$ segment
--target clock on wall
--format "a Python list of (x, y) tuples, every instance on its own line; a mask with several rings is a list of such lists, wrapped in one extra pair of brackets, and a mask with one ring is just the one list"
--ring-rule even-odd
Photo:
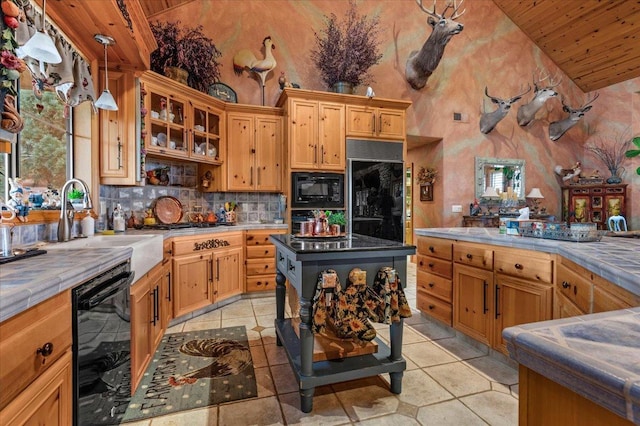
[(227, 102), (237, 103), (237, 96), (235, 91), (229, 86), (223, 83), (215, 83), (209, 86), (208, 94), (212, 96)]

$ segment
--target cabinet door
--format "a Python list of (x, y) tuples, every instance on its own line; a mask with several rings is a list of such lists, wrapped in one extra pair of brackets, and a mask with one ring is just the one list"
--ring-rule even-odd
[(162, 301), (164, 298), (164, 292), (165, 288), (164, 283), (164, 268), (161, 266), (157, 266), (149, 275), (149, 292), (150, 316), (148, 320), (150, 328), (150, 354), (154, 353), (162, 337), (164, 331), (162, 319)]
[(255, 131), (255, 174), (254, 178), (255, 182), (255, 189), (261, 191), (280, 191), (282, 187), (282, 152), (281, 148), (282, 140), (282, 119), (278, 117), (260, 117), (256, 117)]
[(171, 263), (167, 262), (162, 269), (162, 283), (163, 291), (161, 291), (162, 296), (161, 305), (162, 326), (165, 331), (173, 317), (173, 293), (172, 282)]
[(242, 272), (243, 266), (243, 248), (239, 247), (231, 249), (218, 251), (215, 255), (214, 301), (218, 302), (234, 295), (242, 294), (244, 281)]
[(320, 167), (325, 170), (331, 170), (344, 171), (346, 166), (346, 147), (345, 124), (345, 105), (329, 103), (319, 103), (318, 137), (318, 141), (320, 145), (319, 152), (319, 159)]
[(186, 123), (188, 119), (187, 100), (169, 91), (151, 84), (146, 84), (145, 106), (148, 112), (145, 118), (145, 127), (146, 133), (145, 146), (148, 153), (167, 157), (175, 157), (188, 158), (189, 152), (188, 129)]
[(244, 191), (253, 189), (255, 186), (255, 172), (254, 168), (255, 156), (255, 136), (254, 117), (249, 114), (229, 114), (227, 118), (228, 122), (228, 135), (229, 143), (227, 149), (228, 158), (226, 168), (227, 168), (228, 190)]
[(73, 417), (72, 398), (72, 359), (71, 350), (66, 353), (0, 412), (0, 421), (4, 426), (31, 425), (64, 426), (71, 425)]
[(494, 315), (495, 319), (494, 348), (508, 355), (508, 352), (501, 333), (504, 328), (527, 323), (552, 319), (552, 293), (553, 289), (551, 285), (542, 285), (496, 273), (495, 293), (494, 295), (496, 304)]
[(290, 159), (290, 167), (294, 169), (313, 169), (317, 168), (318, 160), (318, 102), (298, 100), (293, 100), (291, 103), (290, 132), (289, 137)]
[(188, 125), (190, 152), (190, 157), (196, 161), (205, 162), (215, 164), (221, 164), (222, 134), (221, 132), (223, 123), (223, 112), (209, 106), (189, 101), (189, 111), (190, 120)]
[(174, 258), (172, 265), (172, 269), (175, 280), (174, 290), (173, 294), (174, 298), (174, 315), (177, 317), (208, 305), (212, 303), (213, 299), (211, 289), (213, 274), (213, 258), (211, 254), (194, 254), (181, 256)]
[(553, 302), (554, 306), (553, 319), (558, 319), (571, 317), (581, 315), (587, 314), (589, 312), (584, 312), (574, 304), (566, 297), (560, 292), (556, 292), (554, 298)]
[(406, 136), (405, 121), (405, 112), (402, 110), (384, 109), (380, 109), (378, 115), (378, 127), (377, 125), (378, 134), (381, 138), (390, 139), (395, 139), (404, 140)]
[(152, 313), (150, 299), (150, 292), (147, 275), (139, 280), (136, 284), (131, 287), (131, 298), (130, 302), (131, 306), (131, 359), (132, 391), (136, 389), (142, 377), (150, 359), (151, 331), (149, 324)]
[(377, 120), (376, 108), (348, 105), (346, 109), (346, 127), (347, 125), (346, 134), (349, 136), (371, 137), (375, 135), (375, 127)]
[(493, 320), (492, 315), (494, 311), (493, 288), (493, 272), (454, 263), (453, 270), (453, 327), (483, 343), (490, 345)]
[[(137, 104), (135, 98), (135, 82), (132, 73), (109, 71), (109, 88), (119, 108), (116, 112), (99, 109), (100, 141), (100, 176), (102, 184), (117, 185), (135, 185), (138, 174), (136, 163), (136, 144), (138, 140), (136, 133), (135, 119)], [(100, 82), (104, 81), (103, 73), (100, 74)]]

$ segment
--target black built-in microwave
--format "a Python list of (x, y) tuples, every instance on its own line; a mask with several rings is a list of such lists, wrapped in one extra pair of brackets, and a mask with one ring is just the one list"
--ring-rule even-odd
[(324, 173), (292, 172), (291, 204), (291, 208), (345, 209), (345, 199), (344, 174), (336, 173)]

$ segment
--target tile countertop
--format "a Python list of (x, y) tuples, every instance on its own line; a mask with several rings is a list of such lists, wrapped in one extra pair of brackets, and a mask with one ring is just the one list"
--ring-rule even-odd
[[(504, 329), (503, 333), (511, 357), (521, 364), (581, 395), (611, 411), (640, 425), (640, 307), (521, 325)], [(416, 230), (417, 235), (444, 238), (540, 251), (559, 254), (640, 296), (640, 240), (614, 237), (603, 237), (600, 242), (569, 242), (514, 236), (501, 235), (497, 228), (425, 228)]]
[[(74, 287), (115, 266), (131, 258), (132, 249), (127, 247), (116, 247), (114, 248), (83, 248), (50, 250), (45, 254), (32, 257), (5, 264), (0, 267), (0, 322), (5, 320), (67, 289)], [(240, 224), (233, 226), (222, 226), (210, 228), (186, 228), (163, 231), (155, 230), (127, 230), (126, 235), (131, 235), (151, 233), (155, 234), (162, 233), (165, 239), (175, 237), (249, 230), (287, 229), (287, 225), (273, 224)]]
[(640, 296), (640, 238), (602, 237), (600, 242), (574, 242), (515, 236), (499, 234), (499, 228), (487, 228), (465, 227), (463, 228), (425, 228), (415, 229), (416, 235), (443, 238), (517, 248), (526, 249), (561, 255), (575, 263), (586, 268), (613, 283), (635, 294)]
[(640, 426), (640, 307), (628, 309), (534, 323), (507, 328), (502, 331), (511, 357), (521, 364)]

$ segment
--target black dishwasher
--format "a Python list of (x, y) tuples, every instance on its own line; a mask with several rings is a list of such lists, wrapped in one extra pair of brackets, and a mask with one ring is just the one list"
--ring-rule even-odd
[(134, 276), (128, 260), (76, 287), (72, 290), (73, 328), (73, 352), (74, 426), (119, 424), (131, 398), (131, 365), (130, 361), (131, 341), (130, 306), (130, 289)]

